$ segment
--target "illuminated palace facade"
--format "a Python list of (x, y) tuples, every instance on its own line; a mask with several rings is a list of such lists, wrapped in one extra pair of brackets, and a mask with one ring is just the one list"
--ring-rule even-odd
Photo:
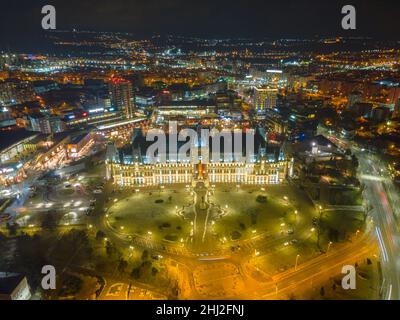
[[(211, 183), (227, 183), (257, 185), (280, 184), (286, 179), (287, 174), (291, 172), (292, 162), (286, 159), (280, 146), (268, 145), (262, 135), (256, 130), (254, 137), (254, 153), (249, 156), (249, 161), (243, 161), (246, 152), (242, 152), (242, 158), (237, 154), (232, 153), (228, 156), (223, 157), (217, 162), (212, 162), (212, 149), (200, 143), (200, 148), (190, 149), (188, 157), (192, 160), (173, 161), (168, 159), (162, 162), (150, 161), (146, 156), (146, 150), (152, 142), (148, 142), (142, 134), (134, 134), (131, 144), (119, 149), (112, 144), (108, 145), (106, 159), (107, 179), (112, 179), (115, 184), (123, 187), (156, 186), (167, 184), (189, 184), (198, 179), (203, 179)], [(204, 154), (202, 148), (206, 148), (210, 155), (209, 160), (205, 161), (200, 154)], [(196, 157), (198, 161), (194, 161)]]

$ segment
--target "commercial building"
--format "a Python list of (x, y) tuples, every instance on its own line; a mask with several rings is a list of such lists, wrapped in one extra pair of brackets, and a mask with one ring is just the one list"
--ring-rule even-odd
[(64, 122), (57, 116), (37, 114), (28, 117), (30, 124), (30, 128), (28, 128), (32, 131), (38, 132), (45, 133), (45, 134), (56, 133), (64, 131), (66, 126)]
[(70, 158), (77, 158), (82, 152), (87, 147), (94, 142), (91, 133), (86, 132), (73, 137), (71, 139), (67, 146), (67, 156)]
[(215, 110), (215, 106), (207, 101), (203, 102), (197, 101), (195, 103), (191, 103), (186, 101), (180, 102), (172, 102), (168, 105), (164, 105), (156, 107), (151, 117), (157, 122), (155, 123), (160, 123), (174, 120), (180, 122), (184, 123), (191, 120), (204, 120), (217, 117)]
[(14, 159), (23, 154), (32, 152), (36, 150), (36, 144), (35, 139), (38, 135), (34, 133), (28, 131), (22, 130), (13, 130), (15, 131), (3, 132), (2, 135), (3, 138), (0, 143), (0, 164), (3, 164), (9, 161), (14, 161)]
[(134, 114), (134, 108), (133, 87), (130, 81), (120, 78), (112, 78), (109, 84), (109, 89), (112, 107), (114, 107), (120, 112), (124, 114), (126, 118), (132, 118)]
[(0, 300), (30, 300), (31, 296), (30, 288), (26, 277), (23, 275), (15, 273), (10, 273), (0, 272)]
[(258, 87), (260, 88), (255, 87), (254, 90), (254, 102), (253, 100), (255, 110), (260, 113), (263, 113), (267, 111), (267, 110), (271, 110), (276, 106), (277, 100), (278, 89), (274, 88), (266, 87)]

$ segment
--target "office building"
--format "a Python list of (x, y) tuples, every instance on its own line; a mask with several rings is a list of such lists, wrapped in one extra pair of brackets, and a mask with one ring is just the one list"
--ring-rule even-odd
[(254, 107), (257, 112), (262, 113), (272, 109), (276, 106), (278, 90), (276, 88), (264, 87), (256, 88), (258, 87), (254, 88)]
[(132, 118), (134, 114), (134, 106), (133, 89), (132, 84), (130, 81), (120, 78), (112, 78), (109, 84), (109, 89), (112, 107), (115, 107), (119, 112), (124, 114), (126, 118)]

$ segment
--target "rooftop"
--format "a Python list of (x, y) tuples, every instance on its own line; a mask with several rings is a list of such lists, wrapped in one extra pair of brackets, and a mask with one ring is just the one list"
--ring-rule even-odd
[(24, 139), (36, 136), (38, 134), (35, 132), (31, 132), (24, 129), (15, 129), (17, 130), (1, 131), (0, 132), (0, 151), (1, 151)]
[(25, 276), (21, 274), (11, 273), (7, 273), (1, 272), (0, 275), (0, 294), (4, 294), (7, 295), (11, 294), (14, 290), (24, 278)]

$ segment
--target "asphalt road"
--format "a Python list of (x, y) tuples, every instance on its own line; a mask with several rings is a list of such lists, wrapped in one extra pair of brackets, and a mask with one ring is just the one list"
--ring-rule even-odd
[(324, 132), (335, 143), (349, 148), (358, 159), (359, 163), (359, 175), (361, 182), (365, 184), (365, 189), (363, 193), (364, 199), (372, 208), (371, 213), (375, 226), (374, 231), (379, 244), (381, 255), (381, 263), (383, 279), (381, 289), (383, 293), (382, 298), (386, 300), (400, 300), (400, 248), (399, 244), (400, 236), (398, 225), (396, 220), (395, 213), (393, 209), (398, 210), (396, 206), (399, 202), (399, 195), (389, 177), (385, 175), (386, 170), (384, 162), (377, 156), (357, 147), (351, 142), (328, 133)]

